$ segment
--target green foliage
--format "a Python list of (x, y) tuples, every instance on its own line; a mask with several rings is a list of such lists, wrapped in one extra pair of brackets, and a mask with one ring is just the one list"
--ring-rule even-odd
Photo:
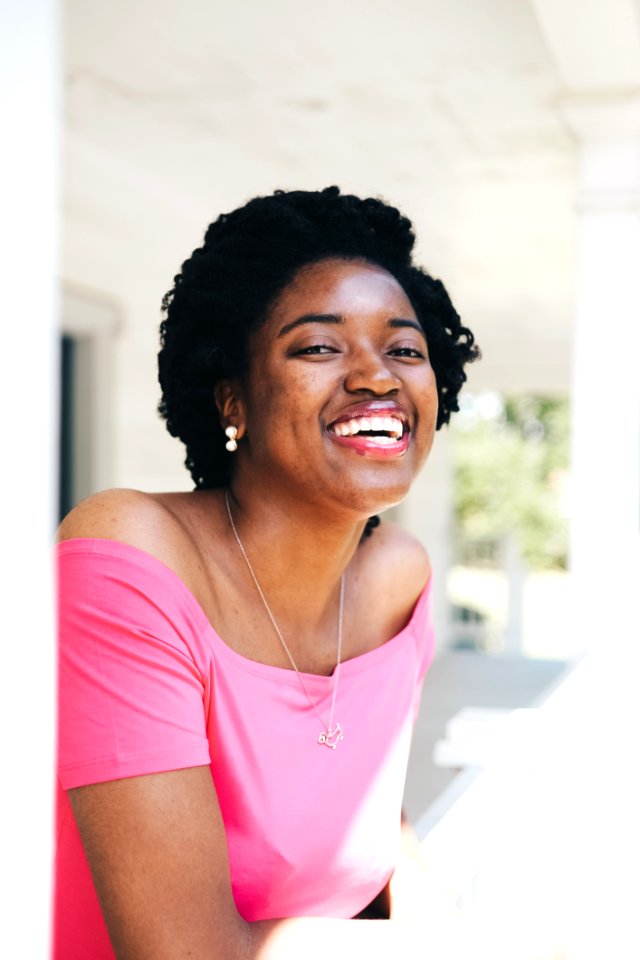
[(532, 570), (566, 567), (568, 532), (566, 519), (562, 515), (561, 490), (568, 466), (569, 416), (567, 399), (544, 396), (513, 396), (503, 399), (503, 411), (485, 419), (470, 405), (464, 408), (454, 432), (455, 494), (456, 517), (463, 540), (501, 540), (510, 533), (516, 538), (524, 559)]

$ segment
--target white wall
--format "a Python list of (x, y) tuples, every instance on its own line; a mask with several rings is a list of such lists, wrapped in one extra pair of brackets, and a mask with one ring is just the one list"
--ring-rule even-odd
[(0, 378), (0, 408), (2, 412), (3, 468), (2, 669), (0, 673), (0, 728), (2, 735), (1, 901), (0, 956), (29, 959), (48, 955), (50, 882), (52, 839), (53, 715), (53, 645), (51, 579), (49, 546), (53, 530), (54, 475), (53, 446), (56, 402), (53, 388), (56, 254), (58, 228), (57, 149), (58, 135), (58, 52), (56, 8), (50, 0), (26, 0), (0, 8), (0, 114), (2, 118), (3, 146), (0, 162), (0, 261), (2, 265), (2, 374)]

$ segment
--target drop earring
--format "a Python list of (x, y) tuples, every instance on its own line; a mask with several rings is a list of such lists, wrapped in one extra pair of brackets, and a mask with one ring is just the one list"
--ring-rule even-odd
[(237, 441), (238, 429), (236, 426), (230, 425), (225, 428), (225, 435), (229, 438), (225, 445), (228, 452), (235, 452), (237, 449)]

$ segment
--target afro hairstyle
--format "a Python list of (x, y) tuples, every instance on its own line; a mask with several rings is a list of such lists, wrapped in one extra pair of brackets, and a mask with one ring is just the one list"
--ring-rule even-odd
[[(220, 215), (206, 230), (203, 244), (184, 262), (162, 304), (164, 316), (160, 327), (159, 378), (162, 394), (158, 409), (171, 435), (180, 439), (186, 447), (185, 464), (198, 490), (219, 487), (229, 483), (232, 462), (214, 400), (214, 386), (218, 380), (238, 378), (246, 371), (249, 333), (268, 317), (271, 304), (303, 266), (329, 258), (366, 261), (380, 266), (396, 278), (405, 291), (424, 330), (437, 385), (439, 404), (437, 429), (449, 421), (451, 413), (458, 410), (458, 393), (466, 378), (464, 365), (480, 356), (471, 331), (463, 325), (442, 283), (412, 262), (415, 238), (410, 220), (383, 200), (344, 194), (335, 185), (320, 191), (276, 191), (272, 195), (257, 197), (232, 212)], [(378, 522), (371, 518), (367, 532)]]

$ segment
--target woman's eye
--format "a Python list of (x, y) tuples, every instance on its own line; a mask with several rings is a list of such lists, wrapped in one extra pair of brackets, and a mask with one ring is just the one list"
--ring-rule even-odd
[(403, 346), (394, 348), (390, 352), (391, 355), (415, 359), (425, 359), (425, 353), (415, 347)]
[(300, 348), (294, 351), (294, 355), (298, 356), (301, 355), (321, 355), (336, 352), (335, 348), (325, 344), (315, 344)]

